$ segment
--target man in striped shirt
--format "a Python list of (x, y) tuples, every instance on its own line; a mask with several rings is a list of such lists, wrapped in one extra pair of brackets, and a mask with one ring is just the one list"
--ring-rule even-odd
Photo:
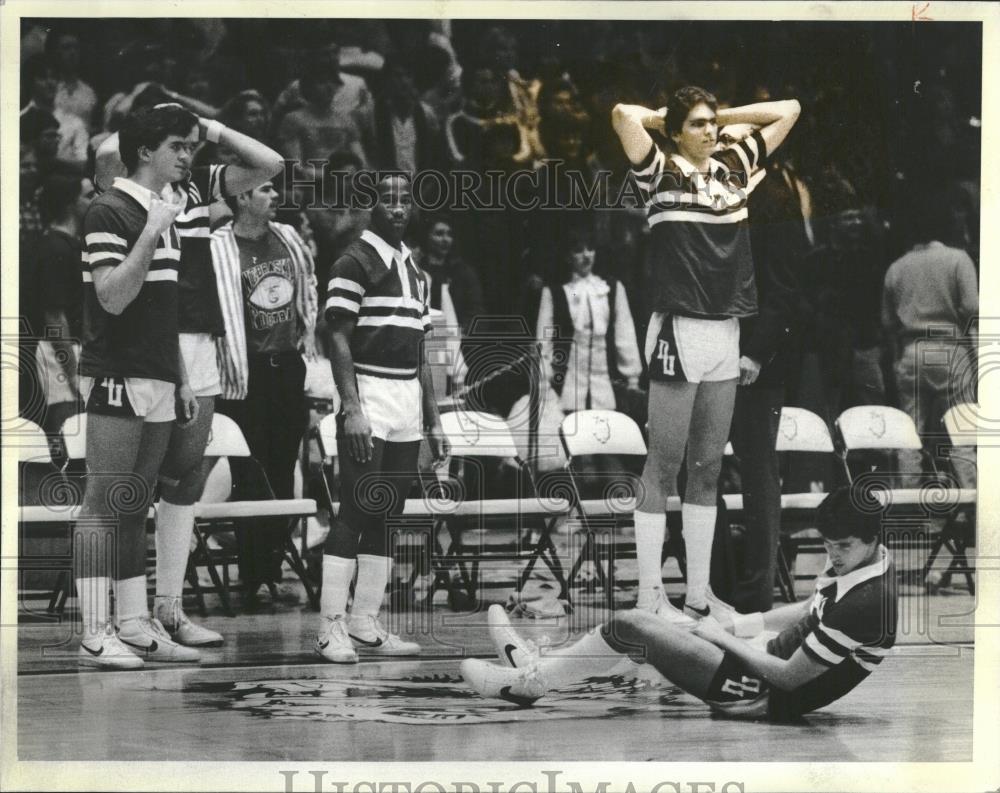
[[(502, 609), (494, 605), (489, 614), (490, 631), (503, 667), (476, 659), (464, 660), (460, 671), (468, 684), (482, 694), (528, 705), (551, 689), (611, 671), (627, 655), (636, 661), (649, 663), (673, 683), (705, 702), (713, 711), (730, 718), (787, 722), (834, 702), (856, 687), (879, 665), (895, 643), (898, 609), (895, 568), (880, 540), (882, 515), (856, 503), (849, 487), (845, 487), (829, 495), (818, 509), (818, 524), (828, 555), (828, 566), (817, 580), (813, 598), (760, 613), (740, 615), (724, 625), (711, 617), (701, 619), (692, 633), (640, 609), (620, 613), (570, 646), (540, 653), (516, 634)], [(768, 641), (745, 641), (755, 637), (762, 640), (765, 631), (778, 632)]]
[[(439, 465), (447, 457), (448, 447), (441, 428), (429, 367), (423, 365), (424, 337), (431, 330), (428, 281), (402, 240), (412, 207), (409, 178), (393, 174), (380, 180), (370, 228), (333, 264), (325, 314), (331, 328), (331, 366), (342, 404), (338, 420), (338, 450), (341, 478), (341, 508), (324, 548), (321, 614), (323, 621), (314, 649), (325, 659), (337, 663), (356, 663), (356, 646), (384, 655), (412, 655), (420, 652), (419, 646), (386, 631), (378, 617), (392, 565), (386, 528), (386, 517), (400, 514), (417, 471), (422, 419), (432, 454)], [(347, 599), (356, 564), (357, 574), (353, 605), (348, 615)]]
[[(81, 390), (88, 419), (86, 449), (88, 472), (86, 492), (77, 528), (76, 580), (85, 631), (78, 655), (81, 665), (109, 668), (137, 668), (146, 659), (161, 661), (198, 661), (198, 652), (175, 643), (147, 610), (145, 519), (176, 414), (193, 415), (197, 403), (187, 384), (178, 344), (177, 289), (180, 240), (173, 223), (184, 206), (167, 185), (185, 177), (198, 133), (197, 117), (173, 106), (130, 116), (120, 133), (122, 159), (129, 176), (115, 179), (113, 187), (92, 202), (84, 219), (83, 279), (84, 283), (84, 327), (80, 362)], [(113, 573), (116, 583), (116, 633), (108, 609), (109, 575)], [(107, 559), (113, 547), (117, 558)]]
[[(703, 89), (689, 85), (672, 95), (666, 108), (656, 112), (636, 105), (616, 105), (611, 118), (645, 202), (653, 255), (652, 314), (646, 336), (646, 355), (649, 366), (649, 455), (643, 472), (644, 500), (634, 514), (639, 581), (637, 606), (690, 630), (699, 618), (731, 608), (713, 596), (708, 583), (715, 523), (717, 484), (733, 411), (739, 368), (739, 319), (758, 313), (746, 207), (752, 171), (782, 142), (798, 118), (799, 104), (794, 100), (765, 103), (717, 111), (716, 99)], [(677, 476), (686, 452), (687, 478), (681, 511), (687, 560), (687, 589), (683, 613), (671, 605), (663, 591), (661, 573), (667, 498), (677, 493)], [(718, 126), (742, 123), (761, 128), (729, 148), (717, 149)], [(673, 154), (655, 144), (647, 129), (664, 132), (673, 144)]]

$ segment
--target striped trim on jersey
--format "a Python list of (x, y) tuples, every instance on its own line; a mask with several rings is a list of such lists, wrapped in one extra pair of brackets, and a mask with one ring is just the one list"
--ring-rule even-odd
[(658, 312), (698, 318), (716, 319), (751, 316), (757, 313), (757, 295), (750, 243), (747, 203), (754, 182), (750, 178), (753, 169), (758, 168), (766, 155), (765, 143), (758, 132), (751, 137), (718, 152), (708, 160), (708, 173), (702, 173), (679, 154), (668, 154), (651, 142), (649, 153), (632, 169), (651, 232), (652, 275), (648, 287), (650, 308)]
[(351, 350), (356, 373), (393, 379), (411, 379), (417, 376), (422, 340), (432, 327), (429, 310), (429, 285), (425, 274), (417, 268), (407, 247), (403, 244), (398, 251), (369, 230), (364, 232), (360, 240), (350, 246), (332, 268), (325, 311), (328, 317), (339, 315), (358, 317), (351, 339)]
[(215, 164), (193, 169), (191, 178), (174, 184), (174, 188), (185, 196), (185, 208), (178, 216), (174, 224), (181, 238), (210, 238), (210, 204), (224, 197), (225, 175), (228, 166)]
[[(130, 244), (124, 237), (111, 232), (99, 231), (84, 234), (84, 244), (81, 254), (83, 283), (93, 282), (93, 270), (105, 266), (116, 266), (125, 260), (130, 250)], [(144, 280), (148, 282), (161, 281), (177, 281), (180, 258), (180, 237), (172, 225), (167, 231), (160, 235), (150, 262), (148, 271)]]

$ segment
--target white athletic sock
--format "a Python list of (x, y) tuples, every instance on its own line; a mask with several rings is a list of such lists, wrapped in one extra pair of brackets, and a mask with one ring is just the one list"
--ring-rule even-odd
[(682, 510), (683, 534), (685, 543), (687, 566), (687, 584), (685, 604), (697, 608), (704, 608), (709, 581), (712, 549), (717, 511), (717, 507), (683, 503)]
[(355, 588), (354, 601), (350, 613), (355, 616), (368, 616), (377, 617), (381, 608), (392, 564), (391, 557), (362, 554), (358, 554), (358, 578)]
[(95, 637), (102, 632), (110, 617), (109, 612), (109, 595), (110, 579), (106, 577), (92, 577), (88, 578), (76, 578), (75, 582), (78, 598), (83, 628), (83, 636), (84, 640)]
[(544, 652), (539, 662), (539, 670), (550, 688), (558, 688), (593, 675), (598, 675), (611, 669), (619, 663), (623, 656), (608, 645), (601, 633), (602, 625), (585, 633), (574, 645)]
[(323, 579), (321, 597), (321, 614), (324, 618), (331, 619), (344, 616), (347, 611), (347, 603), (355, 569), (355, 559), (324, 554), (322, 571)]
[(642, 607), (655, 598), (656, 589), (662, 587), (662, 552), (666, 529), (666, 513), (651, 513), (636, 511), (634, 515), (636, 552), (638, 569), (638, 607)]
[(188, 561), (195, 510), (194, 505), (178, 505), (161, 500), (156, 510), (155, 544), (156, 548), (156, 596), (161, 597), (181, 597), (183, 590), (183, 584)]
[(127, 619), (141, 617), (148, 614), (147, 583), (145, 574), (126, 579), (115, 581), (116, 607), (116, 621), (119, 626)]

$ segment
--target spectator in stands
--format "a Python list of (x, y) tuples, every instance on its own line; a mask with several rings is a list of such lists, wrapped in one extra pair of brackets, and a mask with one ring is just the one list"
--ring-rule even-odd
[(38, 329), (39, 337), (37, 361), (40, 382), (45, 391), (47, 408), (43, 429), (51, 435), (57, 436), (64, 420), (82, 409), (77, 365), (82, 335), (83, 287), (80, 275), (82, 221), (86, 210), (96, 193), (90, 179), (68, 174), (52, 174), (45, 180), (40, 193), (41, 213), (46, 220), (46, 228), (36, 248), (36, 285), (44, 329)]
[(489, 169), (513, 170), (515, 154), (527, 145), (506, 91), (506, 85), (501, 74), (489, 66), (479, 66), (463, 71), (462, 84), (464, 99), (462, 110), (451, 115), (446, 122), (445, 131), (450, 159), (453, 165), (481, 171)]
[(451, 219), (446, 215), (442, 214), (429, 218), (424, 225), (424, 233), (419, 246), (413, 250), (414, 260), (430, 278), (430, 308), (444, 311), (447, 323), (460, 325), (463, 333), (468, 332), (471, 321), (485, 313), (482, 285), (478, 275), (457, 252)]
[(412, 173), (423, 170), (437, 170), (443, 168), (445, 160), (441, 130), (433, 111), (419, 99), (410, 65), (394, 58), (388, 58), (380, 75), (379, 88), (376, 96), (371, 140), (366, 142), (365, 148), (369, 155), (371, 167), (378, 170), (403, 170)]
[[(508, 191), (504, 181), (516, 167), (514, 157), (522, 143), (521, 131), (507, 95), (503, 77), (490, 67), (480, 66), (463, 71), (463, 88), (465, 95), (463, 110), (449, 117), (445, 130), (450, 160), (454, 168), (477, 172), (482, 178), (473, 190), (478, 200), (495, 206), (490, 212), (471, 211), (468, 201), (453, 214), (457, 236), (471, 251), (475, 245), (476, 257), (471, 262), (483, 280), (488, 276), (495, 285), (486, 296), (488, 310), (494, 313), (509, 313), (513, 302), (515, 306), (525, 281), (525, 213), (512, 206), (496, 207), (493, 195), (505, 195)], [(510, 189), (524, 188), (527, 180), (521, 180)]]
[(46, 51), (54, 64), (58, 78), (53, 104), (55, 109), (63, 114), (77, 117), (82, 121), (88, 132), (93, 131), (97, 101), (97, 95), (92, 87), (80, 78), (80, 38), (71, 30), (52, 30), (46, 40)]
[(479, 55), (481, 63), (495, 69), (504, 79), (505, 92), (517, 120), (520, 134), (520, 146), (513, 156), (516, 163), (530, 165), (543, 157), (544, 151), (539, 135), (539, 124), (538, 97), (541, 86), (540, 80), (523, 78), (519, 71), (517, 39), (503, 26), (495, 26), (487, 29), (480, 46)]
[(565, 413), (587, 409), (615, 409), (619, 406), (615, 391), (637, 390), (642, 367), (633, 321), (625, 289), (613, 276), (594, 273), (597, 252), (592, 229), (580, 224), (563, 236), (562, 276), (543, 288), (537, 326), (548, 383), (559, 397), (561, 408)]
[(280, 128), (287, 114), (304, 108), (313, 102), (303, 92), (302, 80), (308, 73), (311, 83), (329, 81), (332, 85), (326, 105), (316, 110), (321, 116), (333, 115), (343, 124), (353, 126), (357, 139), (363, 139), (371, 124), (372, 100), (366, 81), (361, 77), (343, 72), (341, 68), (341, 48), (338, 42), (332, 40), (326, 46), (305, 54), (307, 64), (301, 77), (289, 83), (276, 99), (273, 108), (273, 122)]
[(818, 234), (822, 242), (809, 252), (804, 263), (804, 275), (810, 288), (805, 295), (808, 305), (804, 326), (807, 348), (814, 352), (818, 366), (818, 412), (834, 417), (848, 407), (860, 404), (883, 404), (886, 398), (884, 378), (879, 362), (881, 355), (881, 330), (879, 322), (879, 297), (886, 264), (871, 209), (864, 206), (853, 185), (833, 172), (817, 189)]
[(164, 102), (178, 103), (201, 118), (216, 119), (220, 110), (215, 106), (172, 90), (174, 61), (166, 50), (157, 42), (139, 42), (122, 53), (119, 72), (132, 80), (126, 89), (116, 93), (104, 104), (103, 121), (105, 132), (94, 136), (90, 145), (96, 150), (107, 136), (117, 130), (123, 118), (132, 112)]
[(22, 97), (29, 97), (30, 101), (24, 106), (21, 112), (22, 117), (36, 109), (50, 113), (58, 120), (60, 138), (56, 156), (59, 161), (81, 169), (86, 164), (88, 153), (89, 132), (81, 119), (55, 107), (54, 102), (58, 85), (58, 73), (54, 64), (44, 54), (28, 59), (22, 67)]
[(451, 114), (461, 109), (462, 97), (462, 88), (461, 81), (462, 71), (449, 36), (443, 31), (432, 31), (426, 45), (414, 54), (414, 79), (422, 101), (433, 110), (435, 116), (442, 126)]
[(279, 146), (286, 158), (294, 162), (297, 175), (303, 179), (315, 182), (322, 176), (322, 166), (317, 164), (333, 153), (351, 152), (365, 165), (367, 159), (362, 143), (361, 127), (352, 113), (345, 113), (335, 100), (338, 92), (343, 90), (343, 85), (337, 85), (338, 73), (332, 70), (329, 62), (318, 60), (307, 65), (305, 74), (299, 79), (299, 89), (305, 105), (288, 113), (281, 121), (277, 134)]
[(268, 139), (271, 123), (271, 108), (264, 96), (254, 88), (241, 91), (225, 103), (220, 110), (219, 119), (228, 126), (256, 140), (264, 142)]
[[(944, 245), (940, 240), (947, 232), (947, 210), (933, 201), (933, 195), (917, 202), (911, 223), (914, 245), (905, 255), (891, 264), (885, 276), (881, 313), (888, 353), (892, 361), (899, 407), (910, 415), (924, 439), (927, 451), (934, 455), (936, 451), (928, 439), (942, 434), (941, 418), (950, 406), (963, 402), (975, 402), (976, 370), (974, 348), (976, 335), (971, 324), (979, 310), (977, 275), (971, 259), (965, 251)], [(914, 475), (921, 470), (919, 452), (900, 452), (900, 469)]]
[[(28, 118), (22, 117), (20, 128), (21, 135), (19, 169), (19, 231), (22, 236), (41, 233), (43, 227), (38, 203), (39, 175), (39, 159), (38, 152), (40, 136), (38, 132), (35, 114), (31, 114)], [(58, 130), (53, 117), (49, 116), (53, 123), (52, 129)]]
[[(308, 248), (294, 228), (274, 222), (279, 196), (270, 180), (255, 189), (226, 199), (235, 218), (212, 234), (211, 249), (218, 280), (225, 286), (219, 290), (226, 335), (216, 341), (223, 390), (216, 410), (233, 418), (243, 431), (253, 456), (262, 463), (276, 498), (293, 498), (293, 476), (300, 444), (308, 423), (304, 387), (306, 368), (303, 356), (314, 358), (317, 303), (313, 258)], [(263, 583), (276, 598), (288, 525), (280, 521), (271, 529), (258, 528), (238, 534), (241, 578), (247, 592), (247, 606), (254, 609), (259, 603), (257, 592)]]

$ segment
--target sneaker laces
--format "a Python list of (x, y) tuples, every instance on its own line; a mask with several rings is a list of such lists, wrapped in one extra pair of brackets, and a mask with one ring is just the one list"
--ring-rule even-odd
[(164, 614), (167, 619), (165, 624), (169, 624), (175, 628), (179, 628), (186, 619), (182, 610), (179, 597), (169, 597), (157, 596), (155, 612)]
[(526, 692), (534, 695), (538, 692), (544, 692), (547, 686), (542, 676), (538, 657), (532, 657), (526, 665), (519, 668), (519, 682), (524, 688)]
[(160, 620), (147, 614), (145, 617), (140, 617), (140, 624), (145, 625), (159, 638), (172, 643), (169, 633), (166, 630)]

